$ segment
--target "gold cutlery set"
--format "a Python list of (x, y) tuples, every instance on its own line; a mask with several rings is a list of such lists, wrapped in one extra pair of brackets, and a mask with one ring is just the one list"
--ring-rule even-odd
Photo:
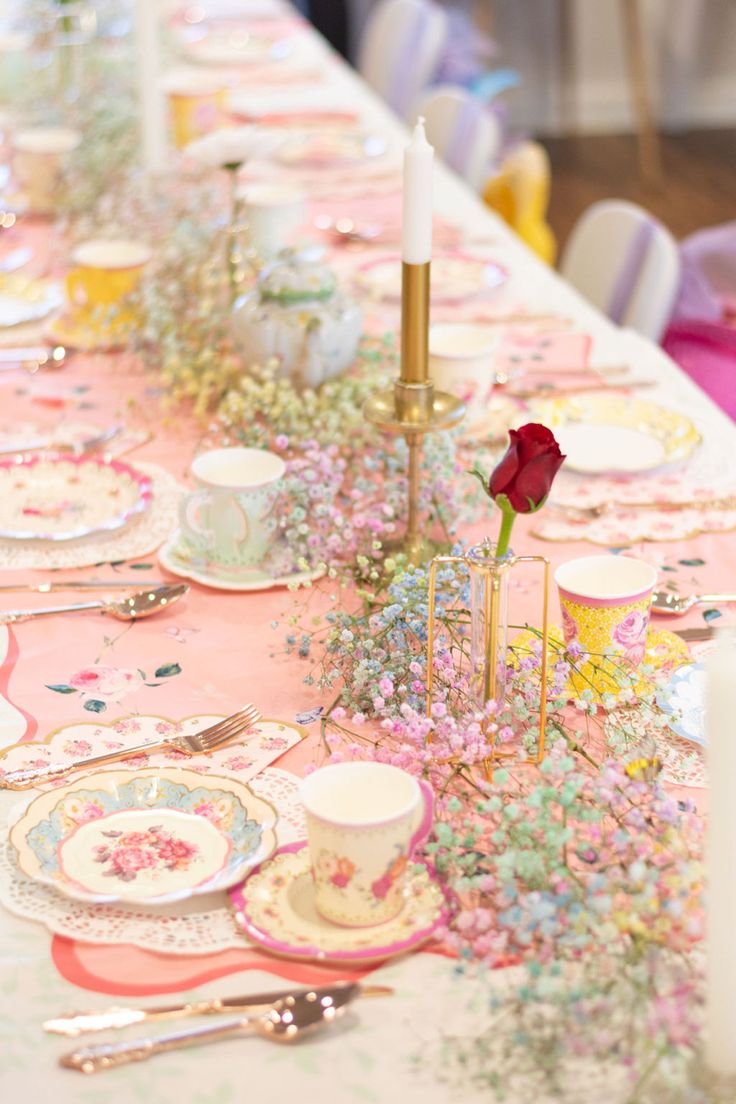
[(394, 992), (390, 987), (339, 981), (333, 985), (301, 990), (288, 990), (141, 1009), (114, 1008), (96, 1012), (74, 1012), (44, 1023), (44, 1029), (48, 1032), (74, 1037), (86, 1032), (121, 1028), (147, 1021), (244, 1011), (247, 1016), (228, 1019), (213, 1026), (200, 1027), (160, 1036), (84, 1046), (60, 1056), (59, 1065), (88, 1074), (144, 1060), (167, 1051), (216, 1042), (239, 1035), (252, 1033), (275, 1042), (294, 1043), (328, 1025), (344, 1014), (355, 999), (388, 996)]

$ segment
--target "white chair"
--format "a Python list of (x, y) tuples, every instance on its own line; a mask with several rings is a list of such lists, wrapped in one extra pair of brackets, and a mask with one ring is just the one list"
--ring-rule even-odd
[(583, 295), (614, 322), (634, 329), (655, 341), (659, 341), (671, 314), (680, 283), (681, 265), (677, 244), (670, 232), (644, 209), (630, 202), (619, 200), (607, 200), (593, 204), (578, 220), (565, 247), (560, 265), (561, 274)]
[(419, 97), (414, 116), (424, 116), (427, 136), (439, 156), (478, 192), (497, 166), (503, 140), (503, 127), (497, 115), (484, 103), (464, 88), (448, 84), (436, 86)]
[(448, 19), (446, 13), (431, 0), (380, 0), (369, 16), (361, 40), (358, 61), (358, 68), (362, 76), (381, 97), (403, 118), (409, 118), (411, 109), (419, 94), (433, 79), (447, 43)]

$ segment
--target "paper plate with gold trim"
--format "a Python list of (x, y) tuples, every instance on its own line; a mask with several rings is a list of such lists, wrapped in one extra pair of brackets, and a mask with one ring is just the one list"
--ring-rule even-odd
[(538, 420), (553, 431), (566, 458), (564, 469), (587, 474), (629, 474), (648, 471), (688, 459), (701, 443), (701, 435), (685, 415), (657, 404), (621, 395), (581, 394), (576, 396), (539, 399), (531, 403), (524, 420)]

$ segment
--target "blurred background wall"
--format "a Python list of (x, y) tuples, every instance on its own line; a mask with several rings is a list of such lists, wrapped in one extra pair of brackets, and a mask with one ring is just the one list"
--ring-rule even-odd
[[(473, 12), (479, 25), (490, 30), (498, 45), (498, 60), (521, 71), (521, 87), (508, 97), (511, 123), (539, 134), (623, 132), (632, 128), (631, 104), (622, 35), (621, 0), (444, 0), (444, 6)], [(736, 125), (736, 0), (638, 0), (650, 75), (650, 84), (659, 124), (663, 129)], [(347, 0), (353, 50), (374, 0)]]

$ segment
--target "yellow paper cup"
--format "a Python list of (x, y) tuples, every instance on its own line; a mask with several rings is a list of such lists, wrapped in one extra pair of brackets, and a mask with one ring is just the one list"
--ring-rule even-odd
[(66, 276), (66, 292), (71, 314), (76, 322), (100, 337), (113, 340), (122, 339), (135, 323), (135, 315), (129, 308), (121, 306), (125, 298), (135, 290), (144, 267), (151, 257), (151, 250), (143, 243), (131, 240), (93, 240), (79, 245), (72, 254), (72, 268)]
[(577, 693), (589, 688), (596, 693), (617, 692), (619, 672), (634, 672), (644, 660), (651, 599), (656, 580), (656, 571), (649, 563), (626, 556), (603, 555), (579, 558), (563, 564), (554, 572), (561, 604), (564, 638), (567, 645), (576, 640), (589, 658), (570, 679)]
[(223, 83), (209, 76), (196, 73), (173, 74), (164, 85), (168, 97), (171, 125), (175, 147), (181, 149), (200, 137), (223, 126), (225, 122), (226, 89)]

